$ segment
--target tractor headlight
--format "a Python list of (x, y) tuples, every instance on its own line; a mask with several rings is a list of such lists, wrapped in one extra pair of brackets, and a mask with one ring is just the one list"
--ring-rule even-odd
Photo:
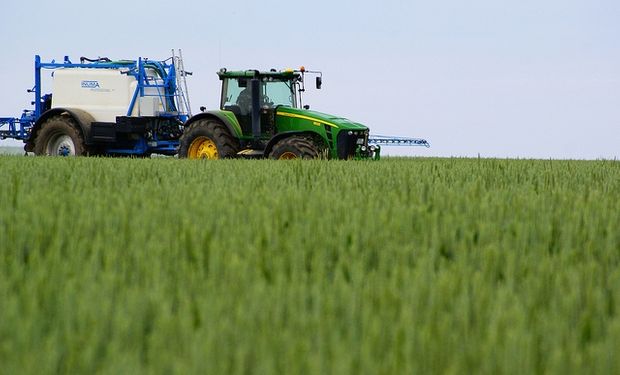
[(349, 130), (347, 134), (350, 136), (353, 135), (353, 131)]
[(366, 146), (361, 146), (360, 150), (364, 152), (368, 149), (367, 148)]
[(376, 149), (375, 145), (370, 145), (369, 148), (371, 152), (374, 152)]

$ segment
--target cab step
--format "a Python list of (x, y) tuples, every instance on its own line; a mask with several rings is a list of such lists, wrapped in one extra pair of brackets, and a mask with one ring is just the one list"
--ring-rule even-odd
[(237, 155), (242, 157), (245, 158), (262, 158), (264, 155), (264, 150), (257, 149), (253, 149), (247, 148), (249, 149), (245, 149), (238, 152)]

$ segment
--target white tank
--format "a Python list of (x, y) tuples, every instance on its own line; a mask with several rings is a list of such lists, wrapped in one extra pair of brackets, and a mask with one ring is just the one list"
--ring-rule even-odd
[[(118, 69), (70, 68), (56, 70), (53, 75), (52, 108), (59, 107), (81, 109), (92, 115), (95, 121), (102, 122), (116, 122), (116, 116), (126, 116), (137, 86), (137, 81), (135, 77), (123, 73)], [(164, 110), (156, 88), (146, 88), (144, 97), (137, 97), (131, 116), (153, 116)], [(150, 79), (155, 79), (155, 73), (151, 71), (146, 71)]]

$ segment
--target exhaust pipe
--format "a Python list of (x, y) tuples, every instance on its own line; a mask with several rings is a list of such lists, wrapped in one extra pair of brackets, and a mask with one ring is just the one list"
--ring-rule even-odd
[(254, 140), (255, 146), (253, 147), (258, 147), (260, 142), (261, 131), (260, 116), (260, 80), (256, 77), (251, 80), (251, 112), (252, 132)]

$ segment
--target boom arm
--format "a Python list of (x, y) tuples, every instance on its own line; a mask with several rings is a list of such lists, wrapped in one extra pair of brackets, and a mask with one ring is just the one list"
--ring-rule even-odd
[(25, 129), (28, 129), (20, 125), (20, 119), (16, 118), (5, 118), (0, 118), (0, 141), (8, 138), (12, 138), (21, 140), (25, 139), (29, 136), (29, 132)]
[(369, 144), (391, 146), (418, 146), (431, 147), (427, 140), (419, 138), (401, 137), (390, 136), (380, 135), (370, 135), (368, 141)]

